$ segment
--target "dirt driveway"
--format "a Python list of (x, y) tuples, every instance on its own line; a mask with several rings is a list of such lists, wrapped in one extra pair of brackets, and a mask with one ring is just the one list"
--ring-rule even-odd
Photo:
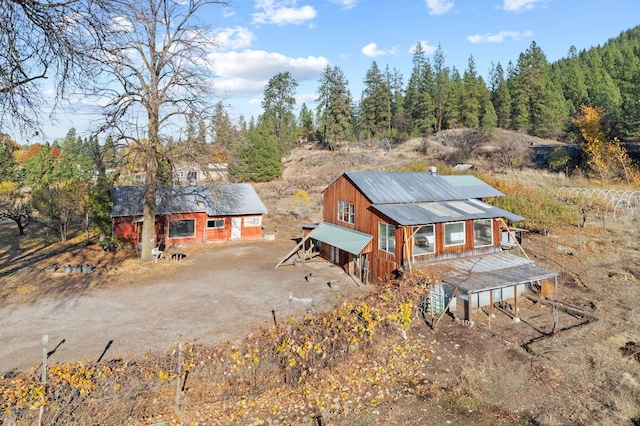
[[(96, 361), (105, 350), (104, 359), (143, 355), (147, 350), (158, 351), (168, 349), (179, 341), (210, 343), (223, 339), (242, 340), (248, 333), (261, 327), (274, 325), (273, 310), (277, 321), (285, 321), (290, 309), (289, 294), (293, 296), (291, 308), (294, 315), (330, 308), (344, 298), (364, 293), (368, 288), (358, 285), (339, 268), (323, 261), (308, 263), (300, 267), (288, 265), (273, 268), (293, 248), (294, 242), (284, 240), (218, 245), (187, 252), (187, 257), (180, 261), (163, 260), (151, 266), (148, 274), (116, 274), (108, 285), (87, 286), (81, 291), (62, 291), (38, 292), (27, 300), (5, 300), (0, 308), (0, 374), (15, 370), (23, 370), (42, 362), (42, 335), (47, 333), (49, 340), (47, 351), (56, 351), (50, 355), (49, 363), (83, 360)], [(339, 282), (339, 288), (329, 288), (328, 281)], [(87, 281), (95, 278), (89, 274), (84, 274)]]

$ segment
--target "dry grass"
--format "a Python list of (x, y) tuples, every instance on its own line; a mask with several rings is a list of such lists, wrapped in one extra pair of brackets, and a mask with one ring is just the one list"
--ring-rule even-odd
[[(301, 339), (284, 360), (273, 351), (288, 335), (287, 328), (261, 330), (248, 337), (245, 345), (191, 346), (183, 354), (180, 407), (176, 409), (177, 352), (151, 354), (143, 359), (125, 359), (95, 366), (112, 369), (100, 379), (98, 386), (83, 398), (60, 392), (59, 396), (79, 405), (65, 424), (265, 424), (311, 424), (319, 413), (328, 424), (450, 424), (631, 425), (640, 423), (640, 362), (626, 358), (621, 349), (628, 341), (640, 342), (640, 310), (635, 302), (640, 299), (640, 249), (638, 238), (640, 215), (607, 220), (603, 231), (600, 217), (592, 213), (578, 239), (577, 226), (555, 227), (549, 237), (532, 233), (525, 236), (524, 247), (539, 266), (559, 272), (559, 300), (597, 319), (581, 326), (586, 317), (560, 314), (560, 327), (567, 329), (531, 344), (527, 353), (520, 345), (549, 332), (551, 323), (550, 304), (522, 303), (522, 322), (516, 325), (506, 316), (488, 322), (480, 311), (477, 322), (495, 333), (491, 334), (480, 327), (469, 328), (446, 318), (435, 334), (424, 322), (416, 309), (406, 342), (392, 325), (381, 327), (370, 342), (352, 345), (341, 342), (336, 356), (325, 362), (321, 357), (294, 372), (290, 362), (306, 340)], [(321, 190), (342, 173), (351, 170), (386, 170), (410, 166), (412, 162), (435, 163), (454, 152), (447, 139), (455, 140), (460, 134), (441, 134), (436, 138), (409, 141), (389, 153), (346, 146), (333, 154), (304, 148), (295, 151), (285, 162), (285, 177), (279, 182), (255, 185), (271, 214), (264, 219), (265, 232), (293, 238), (300, 236), (299, 223), (321, 220)], [(0, 255), (4, 295), (35, 291), (23, 278), (30, 268), (41, 268), (50, 261), (69, 262), (83, 251), (45, 243), (45, 233), (38, 238), (16, 242), (13, 253), (25, 253), (25, 260), (16, 267), (8, 247)], [(585, 181), (545, 172), (525, 170), (493, 177), (511, 182), (518, 181), (534, 187), (585, 186)], [(295, 325), (296, 336), (312, 335), (314, 343), (323, 342), (324, 331), (340, 324), (334, 311)], [(99, 258), (96, 252), (94, 261), (104, 266), (104, 273), (148, 273), (134, 258)], [(308, 205), (295, 204), (293, 195), (301, 188), (311, 195)], [(18, 425), (33, 421), (35, 412), (27, 410)], [(254, 349), (259, 348), (261, 362), (252, 364)], [(283, 381), (298, 378), (296, 388)], [(37, 372), (32, 372), (29, 380), (38, 381)], [(206, 245), (193, 250), (207, 250)]]

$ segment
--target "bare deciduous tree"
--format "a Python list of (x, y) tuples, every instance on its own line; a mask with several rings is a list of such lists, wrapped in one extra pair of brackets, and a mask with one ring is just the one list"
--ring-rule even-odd
[(117, 0), (72, 0), (50, 1), (0, 0), (0, 42), (2, 46), (0, 50), (0, 128), (11, 126), (20, 130), (24, 134), (39, 129), (40, 106), (44, 104), (42, 85), (47, 80), (52, 82), (56, 93), (55, 104), (66, 97), (68, 88), (82, 84), (93, 75), (86, 72), (89, 61), (88, 53), (92, 52), (102, 39), (106, 23), (110, 22), (111, 3)]
[(100, 56), (95, 58), (100, 65), (99, 75), (108, 83), (93, 88), (92, 95), (109, 100), (103, 111), (106, 121), (104, 129), (115, 130), (120, 142), (129, 143), (145, 139), (144, 143), (136, 144), (142, 149), (145, 185), (141, 259), (146, 262), (153, 258), (151, 251), (156, 243), (155, 228), (156, 196), (159, 166), (165, 162), (163, 147), (178, 116), (193, 114), (203, 115), (210, 102), (211, 84), (211, 68), (208, 63), (208, 55), (215, 46), (213, 37), (206, 29), (196, 24), (197, 14), (203, 14), (205, 6), (226, 6), (229, 2), (221, 0), (190, 0), (186, 2), (167, 0), (142, 0), (121, 5), (110, 35)]

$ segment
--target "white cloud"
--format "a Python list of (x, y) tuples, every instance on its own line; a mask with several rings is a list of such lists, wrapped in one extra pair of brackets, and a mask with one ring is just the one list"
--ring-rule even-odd
[(254, 8), (263, 11), (252, 14), (253, 22), (257, 24), (273, 24), (281, 26), (289, 24), (299, 25), (314, 19), (317, 15), (316, 10), (311, 6), (304, 6), (296, 9), (296, 0), (284, 0), (280, 1), (274, 0), (257, 0)]
[(318, 94), (316, 93), (304, 93), (302, 94), (297, 94), (296, 97), (296, 102), (297, 106), (302, 106), (303, 103), (309, 106), (316, 103), (316, 99), (318, 98)]
[(279, 53), (248, 49), (241, 52), (218, 52), (210, 54), (210, 59), (213, 65), (213, 69), (218, 78), (214, 80), (215, 90), (233, 95), (262, 93), (268, 80), (280, 72), (289, 71), (292, 77), (299, 82), (318, 79), (330, 61), (323, 57), (288, 57)]
[(516, 12), (521, 12), (525, 10), (530, 10), (534, 8), (536, 3), (542, 3), (548, 0), (504, 0), (503, 9), (507, 11)]
[(237, 26), (233, 28), (226, 28), (219, 31), (214, 34), (215, 42), (219, 49), (224, 51), (229, 50), (246, 48), (252, 45), (254, 34), (249, 29)]
[(115, 17), (112, 22), (112, 26), (115, 31), (119, 31), (128, 32), (132, 30), (133, 29), (133, 25), (131, 21), (124, 17)]
[(502, 43), (505, 39), (510, 38), (514, 40), (520, 40), (523, 38), (529, 38), (533, 36), (533, 31), (518, 32), (520, 31), (503, 31), (497, 34), (484, 34), (482, 35), (478, 34), (472, 35), (467, 37), (468, 41), (474, 44), (483, 43)]
[(340, 5), (342, 9), (344, 9), (348, 10), (354, 8), (357, 4), (359, 0), (329, 0), (333, 3)]
[[(454, 5), (453, 1), (447, 0), (426, 0), (426, 3), (429, 10), (429, 14), (434, 15), (439, 15), (447, 13)], [(509, 0), (504, 0), (507, 1)]]
[(369, 43), (361, 49), (361, 53), (369, 57), (374, 57), (378, 56), (391, 54), (392, 55), (399, 53), (396, 48), (386, 49), (388, 50), (382, 50), (378, 49), (377, 43)]
[[(421, 45), (423, 50), (425, 54), (430, 55), (436, 52), (437, 48), (437, 46), (433, 46), (429, 45), (428, 41), (424, 40), (420, 40)], [(410, 55), (415, 53), (416, 44), (413, 44), (409, 50)]]

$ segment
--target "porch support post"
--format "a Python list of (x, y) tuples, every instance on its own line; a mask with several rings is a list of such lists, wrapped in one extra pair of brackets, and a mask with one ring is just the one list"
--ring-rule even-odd
[(520, 322), (518, 307), (518, 297), (517, 292), (518, 284), (515, 284), (514, 287), (514, 315), (513, 322)]
[(489, 317), (491, 318), (495, 318), (494, 309), (493, 293), (493, 289), (490, 289), (489, 292), (489, 302), (490, 300), (489, 309)]

